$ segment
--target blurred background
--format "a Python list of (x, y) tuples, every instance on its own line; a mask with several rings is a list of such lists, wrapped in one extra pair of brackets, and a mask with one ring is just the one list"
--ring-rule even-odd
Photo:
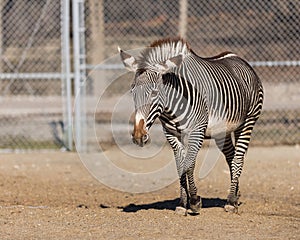
[[(268, 146), (286, 144), (295, 145), (300, 143), (300, 134), (300, 1), (288, 0), (256, 1), (218, 0), (204, 1), (182, 0), (139, 0), (135, 1), (119, 0), (44, 0), (37, 1), (22, 0), (0, 0), (0, 151), (7, 151), (51, 149), (74, 150), (74, 136), (78, 142), (77, 147), (86, 151), (90, 139), (95, 135), (84, 126), (90, 123), (99, 130), (99, 141), (106, 144), (112, 144), (116, 141), (110, 131), (104, 131), (111, 123), (115, 100), (127, 93), (132, 75), (123, 73), (123, 66), (116, 60), (107, 60), (116, 55), (118, 46), (125, 50), (141, 48), (160, 38), (180, 36), (186, 39), (197, 54), (204, 57), (215, 55), (223, 51), (231, 51), (247, 59), (255, 69), (263, 83), (265, 91), (265, 101), (263, 113), (254, 130), (251, 144)], [(97, 100), (101, 96), (105, 106), (95, 111), (95, 105), (88, 103)], [(122, 75), (121, 79), (110, 77)], [(131, 141), (126, 132), (126, 141)], [(124, 125), (129, 125), (125, 120)]]

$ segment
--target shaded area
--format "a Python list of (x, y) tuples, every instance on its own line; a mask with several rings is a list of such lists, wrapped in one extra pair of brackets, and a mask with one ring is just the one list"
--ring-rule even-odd
[[(152, 203), (135, 205), (137, 204), (130, 204), (124, 207), (119, 207), (125, 212), (136, 212), (142, 210), (156, 209), (157, 210), (172, 210), (174, 211), (180, 200), (179, 198), (175, 198), (177, 199), (161, 201)], [(215, 198), (202, 198), (202, 208), (212, 208), (217, 207), (222, 208), (226, 205), (226, 201), (225, 199)]]

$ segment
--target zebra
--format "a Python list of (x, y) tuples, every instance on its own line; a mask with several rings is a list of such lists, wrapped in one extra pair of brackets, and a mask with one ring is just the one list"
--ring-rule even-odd
[(134, 129), (132, 135), (133, 142), (142, 147), (149, 141), (149, 129), (157, 118), (160, 120), (165, 136), (173, 151), (180, 183), (180, 201), (175, 211), (186, 216), (189, 209), (197, 215), (202, 207), (201, 197), (197, 195), (197, 190), (194, 179), (195, 160), (205, 138), (210, 138), (215, 140), (217, 146), (225, 156), (230, 172), (231, 181), (229, 194), (224, 209), (228, 212), (237, 212), (239, 203), (239, 178), (243, 169), (244, 157), (249, 145), (252, 130), (261, 113), (263, 102), (263, 88), (260, 80), (252, 67), (243, 59), (231, 52), (225, 52), (213, 57), (207, 58), (200, 57), (192, 50), (187, 42), (180, 38), (167, 38), (156, 41), (140, 52), (139, 56), (135, 57), (118, 48), (122, 62), (127, 69), (135, 73), (134, 81), (131, 86), (135, 109)]

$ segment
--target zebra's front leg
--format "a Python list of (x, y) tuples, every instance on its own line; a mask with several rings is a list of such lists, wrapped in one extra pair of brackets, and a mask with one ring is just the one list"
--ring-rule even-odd
[(199, 150), (201, 148), (204, 137), (205, 128), (201, 128), (193, 131), (188, 135), (188, 139), (186, 149), (187, 149), (186, 154), (184, 161), (184, 168), (186, 171), (188, 183), (189, 205), (190, 208), (194, 214), (198, 214), (202, 206), (201, 198), (197, 194), (197, 188), (194, 179), (194, 171), (196, 162), (196, 158)]
[(194, 173), (193, 175), (194, 168), (194, 164), (187, 172), (182, 174), (180, 178), (180, 201), (179, 206), (176, 207), (176, 212), (181, 215), (187, 215), (187, 209), (189, 208), (191, 209), (193, 213), (198, 214), (201, 208), (202, 204), (200, 196), (197, 195), (197, 190), (196, 186), (194, 182)]
[(185, 173), (181, 175), (180, 180), (180, 200), (179, 204), (176, 208), (175, 210), (177, 214), (186, 216), (187, 214), (187, 210), (188, 206), (189, 196), (187, 182), (186, 174)]
[(190, 170), (188, 170), (187, 174), (188, 178), (189, 190), (190, 197), (189, 199), (190, 209), (191, 209), (193, 213), (198, 214), (202, 206), (202, 204), (201, 197), (197, 195), (197, 189), (194, 180), (194, 168), (195, 164), (194, 163)]
[(179, 140), (178, 136), (176, 136), (166, 128), (164, 128), (165, 135), (169, 143), (173, 150), (176, 164), (179, 178), (180, 182), (180, 202), (178, 206), (176, 206), (175, 212), (180, 215), (182, 215), (186, 216), (187, 214), (188, 196), (189, 198), (188, 191), (186, 173), (183, 168), (185, 155), (186, 155), (185, 148), (181, 141)]
[(194, 213), (198, 214), (202, 206), (201, 198), (197, 194), (197, 189), (194, 180), (194, 172), (197, 154), (202, 145), (204, 138), (204, 136), (205, 128), (201, 128), (197, 130), (195, 130), (189, 134), (189, 136), (187, 150), (186, 156), (184, 161), (187, 174), (189, 191), (189, 206), (193, 213)]
[(179, 206), (176, 207), (176, 212), (181, 215), (187, 215), (187, 209), (189, 206), (194, 213), (198, 213), (201, 207), (201, 198), (197, 194), (197, 189), (194, 182), (194, 175), (193, 175), (195, 164), (195, 160), (198, 152), (202, 144), (204, 137), (205, 128), (203, 128), (198, 131), (193, 132), (189, 135), (186, 147), (182, 142), (177, 136), (175, 136), (164, 127), (165, 134), (170, 144), (173, 149), (179, 177), (180, 181), (180, 201)]

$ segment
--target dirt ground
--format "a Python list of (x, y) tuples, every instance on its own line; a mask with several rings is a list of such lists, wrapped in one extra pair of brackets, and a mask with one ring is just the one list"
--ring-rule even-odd
[(174, 212), (179, 197), (179, 184), (176, 182), (165, 188), (155, 192), (135, 194), (122, 192), (111, 189), (103, 185), (94, 178), (84, 166), (76, 153), (62, 153), (58, 152), (11, 154), (0, 154), (0, 239), (300, 239), (300, 148), (296, 146), (267, 148), (251, 147), (248, 153), (240, 183), (241, 197), (241, 203), (238, 214), (226, 213), (223, 208), (229, 185), (229, 176), (225, 161), (219, 161), (211, 173), (204, 179), (197, 182), (199, 193), (203, 200), (203, 208), (198, 216), (180, 216)]

